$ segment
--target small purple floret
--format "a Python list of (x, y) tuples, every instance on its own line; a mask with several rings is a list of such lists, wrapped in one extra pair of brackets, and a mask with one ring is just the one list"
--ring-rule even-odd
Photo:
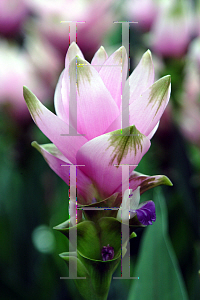
[(92, 200), (92, 204), (96, 203), (97, 201), (95, 197), (93, 197)]
[(110, 246), (109, 247), (109, 243), (107, 246), (103, 246), (101, 253), (102, 255), (102, 259), (103, 261), (112, 260), (114, 257), (114, 248)]
[(152, 225), (152, 222), (155, 222), (156, 220), (155, 205), (153, 201), (150, 201), (148, 202), (140, 208), (136, 210), (137, 217), (140, 223), (142, 223), (144, 225)]

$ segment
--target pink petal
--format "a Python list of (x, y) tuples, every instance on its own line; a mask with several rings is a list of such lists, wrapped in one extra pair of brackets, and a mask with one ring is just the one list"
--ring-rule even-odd
[[(106, 88), (98, 72), (88, 62), (84, 60), (79, 57), (71, 61), (69, 68), (65, 69), (62, 84), (62, 97), (65, 108), (66, 118), (70, 119), (69, 118), (69, 104), (70, 78), (75, 85), (77, 79), (77, 131), (82, 134), (85, 134), (86, 138), (91, 139), (104, 133), (106, 129), (113, 121), (119, 114), (119, 110), (115, 102)], [(76, 117), (75, 110), (71, 112), (73, 125), (75, 128), (75, 124)]]
[(150, 87), (138, 98), (130, 105), (130, 124), (134, 124), (138, 129), (142, 133), (147, 136), (150, 134), (159, 121), (165, 109), (170, 97), (171, 85), (171, 80), (170, 76), (165, 76), (157, 81)]
[[(125, 116), (129, 114), (129, 125), (135, 125), (141, 133), (147, 136), (152, 137), (156, 131), (157, 127), (156, 127), (166, 107), (170, 97), (171, 85), (171, 81), (170, 76), (165, 76), (157, 81), (150, 87), (126, 109), (124, 114)], [(122, 118), (120, 114), (107, 129), (106, 132), (114, 130), (120, 129), (122, 125), (121, 120)]]
[[(63, 103), (62, 94), (62, 82), (65, 70), (66, 69), (64, 69), (61, 74), (58, 81), (55, 92), (54, 99), (55, 110), (58, 117), (64, 121), (68, 124), (69, 124), (69, 119), (67, 115), (66, 116), (65, 108)], [(69, 47), (66, 55), (65, 62), (65, 67), (68, 68), (69, 63), (78, 55), (82, 58), (84, 59), (84, 57), (81, 51), (78, 46), (74, 41)], [(66, 91), (66, 96), (68, 99), (69, 94), (70, 90)]]
[[(125, 136), (121, 135), (121, 130), (106, 134), (98, 137), (88, 142), (78, 151), (77, 156), (77, 163), (86, 166), (80, 169), (90, 178), (94, 181), (94, 183), (101, 194), (102, 200), (114, 193), (117, 187), (121, 184), (122, 178), (122, 171), (121, 167), (113, 166), (120, 164), (130, 164), (135, 166), (130, 167), (130, 171), (134, 170), (143, 156), (148, 150), (150, 146), (150, 142), (148, 138), (138, 132), (136, 128), (134, 126), (130, 127), (131, 136)], [(129, 128), (126, 128), (127, 132), (128, 132)]]
[[(154, 68), (151, 53), (149, 49), (148, 51), (146, 51), (142, 57), (142, 58), (137, 66), (132, 73), (129, 78), (130, 93), (130, 97), (129, 104), (133, 103), (135, 100), (139, 98), (142, 93), (154, 83)], [(128, 92), (127, 91), (127, 89), (125, 85), (124, 93)], [(128, 82), (128, 80), (126, 84), (127, 86)]]
[(54, 144), (49, 144), (39, 145), (36, 141), (32, 142), (32, 146), (34, 147), (41, 153), (45, 160), (53, 171), (61, 178), (63, 179), (63, 181), (67, 183), (68, 186), (69, 184), (69, 167), (64, 167), (61, 165), (72, 165), (72, 164), (58, 149)]
[[(128, 63), (128, 61), (126, 51), (124, 47), (122, 46), (116, 51), (107, 59), (102, 67), (99, 72), (99, 74), (101, 77), (105, 85), (110, 92), (118, 107), (119, 109), (121, 104), (122, 94), (127, 77)], [(123, 78), (123, 83), (122, 81)]]
[[(160, 175), (150, 176), (134, 171), (131, 172), (131, 167), (130, 169), (129, 184), (129, 188), (133, 190), (134, 192), (140, 185), (140, 194), (142, 194), (146, 191), (152, 188), (156, 187), (160, 185), (166, 185), (171, 186), (173, 185), (169, 178), (163, 175)], [(120, 183), (120, 185), (116, 188), (115, 192), (122, 193), (122, 183)]]
[(54, 98), (54, 103), (55, 109), (57, 116), (68, 124), (68, 120), (66, 118), (64, 106), (63, 104), (61, 91), (63, 75), (64, 73), (64, 69), (60, 75), (55, 91)]
[(26, 102), (32, 117), (36, 124), (40, 129), (55, 145), (72, 164), (76, 164), (76, 154), (79, 148), (87, 142), (86, 138), (82, 136), (61, 136), (69, 133), (69, 126), (50, 111), (46, 108), (28, 88), (24, 86), (23, 89), (24, 98)]
[[(172, 186), (173, 185), (169, 178), (163, 175), (159, 175), (151, 176), (146, 175), (133, 171), (130, 176), (129, 178), (130, 182), (130, 189), (131, 189), (135, 190), (139, 185), (140, 187), (140, 193), (142, 194), (146, 191), (150, 189), (163, 184), (164, 185)], [(120, 191), (120, 188), (117, 190)]]
[(118, 130), (122, 128), (122, 117), (120, 113), (118, 116), (110, 125), (105, 131), (104, 133), (108, 133), (113, 131)]
[(69, 46), (65, 59), (65, 68), (67, 68), (69, 64), (77, 55), (83, 59), (84, 59), (84, 58), (83, 54), (78, 46), (75, 42), (71, 42), (73, 43)]
[(150, 139), (153, 137), (157, 130), (159, 126), (159, 122), (160, 123), (159, 121), (150, 133), (149, 133), (147, 137)]
[[(69, 166), (73, 164), (62, 154), (54, 144), (50, 144), (40, 145), (36, 142), (31, 143), (42, 155), (52, 170), (68, 185), (70, 184), (70, 168)], [(78, 203), (84, 205), (90, 204), (91, 203), (93, 198), (96, 197), (96, 192), (94, 188), (90, 179), (77, 167), (77, 193)]]
[[(123, 97), (125, 98), (129, 97), (129, 104), (133, 103), (145, 90), (153, 84), (154, 80), (154, 68), (151, 54), (150, 50), (149, 50), (144, 53), (144, 54), (142, 58), (139, 63), (126, 82), (125, 85), (123, 92)], [(122, 112), (106, 130), (105, 133), (116, 130), (121, 128), (122, 120)], [(126, 111), (124, 113), (125, 116), (131, 113)], [(134, 123), (129, 123), (130, 125), (134, 125), (138, 126)], [(121, 102), (120, 110), (122, 110), (122, 104)], [(129, 90), (130, 94), (127, 94)]]
[(107, 60), (108, 56), (103, 46), (101, 46), (95, 54), (91, 62), (91, 64), (99, 73), (99, 71), (106, 60)]

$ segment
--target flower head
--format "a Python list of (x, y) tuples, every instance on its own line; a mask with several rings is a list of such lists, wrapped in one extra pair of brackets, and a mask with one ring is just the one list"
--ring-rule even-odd
[(83, 0), (59, 0), (55, 1), (45, 0), (41, 1), (37, 0), (25, 0), (29, 9), (35, 17), (36, 15), (38, 20), (33, 22), (33, 27), (31, 23), (30, 29), (34, 31), (38, 32), (42, 35), (43, 39), (48, 40), (51, 44), (61, 55), (65, 55), (68, 47), (67, 30), (68, 24), (61, 24), (59, 23), (68, 21), (77, 22), (78, 43), (83, 51), (87, 56), (91, 57), (94, 52), (98, 49), (105, 34), (113, 25), (112, 21), (114, 13), (113, 4), (114, 0), (103, 0), (105, 1), (97, 0), (93, 1)]
[(6, 40), (0, 39), (0, 66), (1, 64), (0, 73), (0, 105), (6, 108), (14, 120), (21, 121), (26, 120), (30, 118), (26, 105), (23, 99), (23, 93), (22, 88), (23, 84), (27, 84), (33, 91), (37, 93), (40, 97), (48, 99), (49, 95), (49, 88), (45, 88), (44, 82), (38, 78), (38, 74), (35, 69), (25, 49), (22, 50), (17, 44), (9, 44)]
[(0, 17), (0, 33), (6, 36), (13, 36), (21, 30), (28, 15), (28, 9), (26, 4), (24, 0), (14, 0), (16, 1), (8, 0), (1, 0), (0, 3), (0, 12), (1, 10)]
[(193, 35), (193, 16), (190, 1), (182, 0), (180, 1), (166, 1), (162, 3), (159, 13), (151, 29), (151, 44), (154, 51), (159, 54), (165, 57), (180, 57), (184, 55), (191, 40)]
[[(68, 50), (65, 61), (65, 68), (59, 78), (55, 93), (55, 105), (56, 115), (50, 111), (24, 86), (24, 96), (30, 112), (35, 122), (47, 137), (51, 140), (53, 144), (39, 145), (34, 141), (33, 145), (42, 153), (49, 166), (69, 185), (69, 165), (77, 165), (77, 190), (78, 204), (89, 205), (95, 201), (99, 202), (110, 197), (116, 193), (116, 204), (119, 208), (121, 203), (122, 181), (121, 169), (115, 165), (124, 164), (131, 164), (130, 171), (130, 187), (134, 190), (142, 183), (144, 190), (168, 181), (156, 176), (149, 188), (150, 177), (135, 173), (134, 170), (150, 146), (150, 140), (158, 127), (159, 121), (164, 111), (170, 96), (170, 76), (165, 76), (154, 83), (154, 70), (150, 50), (144, 54), (140, 62), (127, 81), (122, 81), (122, 73), (126, 79), (128, 64), (127, 55), (124, 47), (119, 48), (109, 58), (103, 46), (98, 50), (90, 64), (85, 60), (82, 53), (76, 44), (72, 43)], [(130, 127), (123, 128), (125, 132), (132, 134), (121, 134), (122, 120), (123, 113), (129, 113), (129, 121)], [(130, 85), (130, 98), (128, 107), (122, 108), (122, 95), (128, 94)], [(70, 89), (76, 87), (74, 94), (76, 98), (71, 106)], [(78, 134), (70, 135), (70, 129), (76, 130)], [(75, 101), (77, 106), (74, 106)]]

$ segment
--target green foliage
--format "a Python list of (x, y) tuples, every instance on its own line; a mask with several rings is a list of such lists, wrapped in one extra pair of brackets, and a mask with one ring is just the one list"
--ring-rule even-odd
[[(53, 228), (64, 234), (70, 240), (70, 234), (76, 235), (76, 229), (77, 231), (77, 257), (74, 252), (68, 252), (60, 254), (61, 258), (63, 258), (69, 267), (69, 263), (73, 266), (72, 271), (77, 264), (77, 274), (73, 273), (73, 277), (84, 277), (87, 279), (75, 279), (76, 286), (83, 297), (88, 300), (92, 299), (100, 300), (107, 299), (108, 292), (110, 287), (112, 276), (117, 266), (121, 260), (121, 223), (114, 218), (106, 217), (101, 219), (95, 223), (91, 221), (84, 221), (72, 227), (69, 227), (69, 222), (67, 221)], [(114, 248), (114, 252), (115, 254), (113, 259), (108, 261), (103, 261), (101, 255), (101, 251), (103, 247), (108, 245), (108, 244)], [(122, 256), (126, 253), (125, 244), (122, 250)]]
[(156, 211), (157, 219), (153, 226), (148, 226), (145, 231), (140, 250), (140, 253), (135, 271), (135, 275), (139, 276), (139, 280), (133, 282), (130, 292), (128, 300), (141, 300), (145, 299), (152, 300), (180, 300), (187, 300), (188, 298), (176, 257), (167, 232), (167, 210), (164, 198), (161, 192), (157, 192), (156, 197), (154, 197), (156, 204)]

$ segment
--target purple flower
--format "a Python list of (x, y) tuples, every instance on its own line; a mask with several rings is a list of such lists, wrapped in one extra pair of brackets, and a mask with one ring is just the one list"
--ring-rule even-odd
[(144, 225), (152, 225), (152, 222), (155, 222), (156, 220), (155, 205), (153, 201), (147, 201), (145, 204), (143, 203), (142, 202), (143, 206), (141, 208), (137, 209), (136, 210), (137, 217), (140, 223), (142, 223)]
[(107, 246), (103, 246), (101, 253), (102, 255), (102, 259), (103, 261), (112, 260), (114, 257), (114, 248), (110, 246), (109, 247), (109, 243)]
[[(132, 191), (132, 189), (127, 189), (124, 194), (122, 202), (121, 208), (126, 210), (127, 208), (129, 211), (129, 219), (133, 218), (136, 214), (140, 223), (144, 225), (152, 225), (152, 222), (155, 222), (156, 220), (155, 206), (154, 202), (150, 200), (139, 204), (140, 200), (140, 188), (139, 186), (136, 190)], [(119, 210), (117, 217), (120, 221), (121, 219), (121, 210)]]

